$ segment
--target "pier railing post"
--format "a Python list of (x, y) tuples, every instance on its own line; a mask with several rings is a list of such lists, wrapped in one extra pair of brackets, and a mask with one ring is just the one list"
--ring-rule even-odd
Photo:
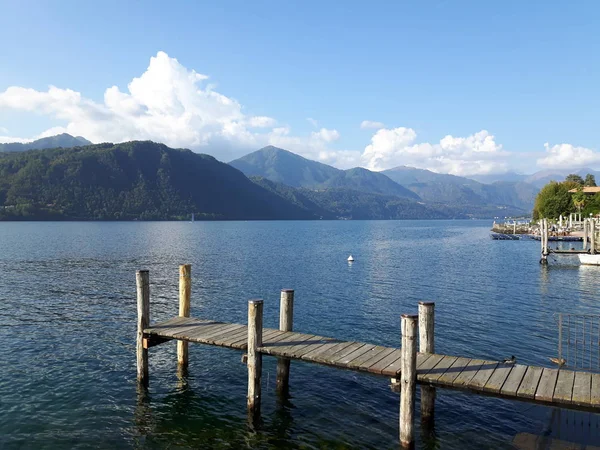
[(588, 246), (588, 222), (586, 218), (583, 222), (583, 250), (587, 250)]
[(595, 239), (596, 235), (595, 231), (596, 227), (596, 221), (594, 218), (590, 218), (589, 220), (590, 236), (590, 251), (591, 255), (596, 253), (596, 247), (595, 249), (596, 244)]
[(148, 387), (149, 378), (148, 355), (148, 349), (144, 347), (144, 335), (143, 330), (149, 327), (150, 317), (150, 299), (149, 276), (149, 271), (145, 270), (136, 271), (137, 299), (137, 311), (138, 315), (137, 326), (137, 340), (136, 344), (137, 362), (137, 380), (139, 384), (144, 387)]
[(263, 310), (263, 300), (250, 300), (248, 304), (248, 339), (247, 358), (248, 380), (248, 385), (247, 406), (249, 415), (254, 422), (260, 415), (261, 389), (262, 354), (258, 352), (258, 348), (262, 346)]
[[(424, 353), (435, 353), (434, 338), (435, 310), (435, 302), (419, 302), (418, 310), (419, 348), (419, 352)], [(433, 428), (434, 413), (435, 407), (436, 389), (431, 386), (421, 385), (421, 421), (424, 429), (429, 430)]]
[[(189, 264), (179, 266), (179, 317), (190, 317), (191, 290), (191, 265)], [(177, 342), (177, 351), (178, 365), (180, 369), (185, 369), (188, 365), (188, 342), (179, 340)]]
[(414, 417), (416, 386), (416, 358), (417, 352), (416, 337), (418, 316), (412, 315), (402, 315), (401, 319), (402, 337), (401, 360), (401, 373), (400, 416), (399, 420), (400, 428), (400, 441), (401, 447), (409, 449), (414, 447)]
[(540, 263), (544, 265), (548, 263), (547, 259), (548, 253), (548, 222), (546, 218), (542, 218), (540, 222), (541, 240), (541, 258)]
[[(281, 291), (280, 302), (280, 318), (279, 327), (280, 331), (293, 331), (293, 316), (294, 290), (290, 289), (285, 289)], [(277, 367), (277, 377), (276, 379), (277, 391), (279, 395), (285, 398), (289, 391), (289, 384), (290, 362), (290, 358), (278, 358)]]

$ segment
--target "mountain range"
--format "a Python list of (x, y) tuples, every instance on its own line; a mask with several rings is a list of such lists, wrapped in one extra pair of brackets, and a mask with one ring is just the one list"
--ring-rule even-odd
[[(0, 218), (115, 219), (179, 219), (187, 217), (193, 212), (200, 218), (225, 219), (359, 219), (375, 219), (492, 217), (529, 214), (539, 188), (552, 179), (561, 181), (569, 171), (543, 171), (530, 175), (510, 173), (473, 179), (402, 166), (380, 172), (359, 168), (341, 170), (273, 146), (266, 147), (226, 164), (211, 157), (146, 141), (92, 145), (84, 138), (63, 134), (24, 144), (0, 144)], [(589, 169), (581, 169), (577, 174), (597, 173)]]
[(66, 133), (40, 139), (27, 143), (0, 143), (0, 152), (18, 152), (36, 149), (45, 149), (62, 147), (67, 148), (91, 144), (91, 142), (81, 136), (74, 137)]
[(293, 187), (315, 190), (322, 190), (331, 188), (348, 189), (373, 194), (379, 194), (414, 200), (430, 206), (443, 206), (463, 215), (475, 217), (489, 217), (527, 214), (533, 206), (534, 199), (539, 189), (525, 182), (498, 182), (490, 184), (484, 184), (468, 178), (436, 173), (426, 170), (402, 166), (380, 172), (375, 172), (362, 168), (342, 170), (305, 158), (285, 150), (268, 146), (229, 163), (250, 177), (257, 176)]

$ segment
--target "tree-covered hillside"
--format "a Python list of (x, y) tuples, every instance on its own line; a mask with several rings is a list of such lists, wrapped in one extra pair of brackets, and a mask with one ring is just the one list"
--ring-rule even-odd
[(160, 144), (136, 141), (120, 144), (103, 144), (64, 149), (54, 149), (0, 154), (0, 219), (14, 219), (125, 220), (174, 219), (189, 218), (193, 212), (198, 218), (215, 219), (307, 219), (315, 217), (313, 213), (301, 209), (250, 181), (239, 171), (209, 156), (194, 153), (189, 150), (172, 149)]

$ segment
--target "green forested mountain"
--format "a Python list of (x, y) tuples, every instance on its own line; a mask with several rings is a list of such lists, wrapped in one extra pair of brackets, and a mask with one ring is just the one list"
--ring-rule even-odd
[(91, 142), (81, 136), (75, 137), (65, 133), (58, 135), (39, 139), (29, 143), (0, 143), (0, 152), (17, 152), (35, 149), (43, 149), (63, 147), (64, 148), (69, 148), (91, 144)]
[(435, 219), (464, 218), (468, 216), (460, 211), (437, 204), (425, 205), (414, 200), (341, 188), (330, 188), (315, 190), (304, 188), (296, 188), (272, 181), (262, 177), (251, 177), (251, 180), (266, 189), (284, 198), (300, 208), (314, 213), (324, 219)]
[(526, 211), (531, 210), (536, 195), (539, 189), (535, 186), (522, 181), (499, 181), (489, 184), (485, 184), (468, 178), (446, 174), (439, 174), (426, 170), (403, 166), (382, 171), (388, 177), (419, 195), (425, 201), (434, 201), (453, 206), (480, 208), (485, 207), (507, 207), (519, 209)]
[(34, 150), (25, 152), (0, 154), (0, 219), (73, 219), (91, 220), (172, 219), (189, 218), (193, 212), (197, 218), (216, 219), (307, 219), (316, 217), (314, 213), (298, 207), (252, 182), (236, 169), (209, 156), (194, 153), (189, 150), (172, 149), (152, 142), (129, 142), (121, 144), (103, 144), (64, 149)]
[(249, 176), (258, 176), (293, 187), (314, 189), (333, 188), (348, 189), (363, 192), (381, 194), (413, 199), (419, 199), (418, 195), (393, 181), (383, 174), (362, 168), (357, 168), (346, 170), (337, 169), (331, 166), (307, 159), (288, 151), (273, 146), (269, 146), (229, 163)]

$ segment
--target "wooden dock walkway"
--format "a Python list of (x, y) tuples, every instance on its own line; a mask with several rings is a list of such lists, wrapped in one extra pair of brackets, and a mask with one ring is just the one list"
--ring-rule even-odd
[(138, 316), (137, 325), (137, 378), (140, 389), (147, 388), (149, 381), (149, 348), (167, 341), (177, 340), (178, 373), (185, 374), (189, 359), (188, 346), (189, 342), (230, 348), (246, 352), (243, 359), (247, 366), (248, 382), (247, 405), (248, 417), (252, 424), (259, 423), (261, 404), (262, 356), (267, 355), (277, 358), (277, 393), (287, 398), (289, 387), (290, 360), (297, 360), (367, 373), (391, 378), (400, 391), (399, 438), (402, 448), (409, 449), (414, 448), (416, 383), (421, 383), (421, 422), (424, 429), (432, 429), (435, 406), (436, 388), (459, 389), (481, 394), (575, 409), (582, 409), (600, 412), (600, 374), (517, 364), (508, 364), (498, 361), (437, 354), (434, 343), (435, 304), (431, 302), (419, 302), (417, 315), (401, 315), (401, 349), (362, 342), (344, 340), (293, 331), (294, 290), (286, 289), (281, 291), (279, 329), (263, 328), (263, 300), (248, 300), (248, 321), (246, 325), (190, 317), (191, 279), (191, 265), (181, 265), (180, 269), (179, 290), (179, 316), (150, 326), (150, 284), (148, 271), (138, 271), (136, 275)]
[[(475, 359), (446, 355), (417, 353), (417, 382), (437, 387), (468, 390), (477, 393), (489, 394), (512, 399), (538, 402), (553, 406), (593, 408), (600, 408), (600, 374), (516, 364), (507, 364), (497, 361)], [(401, 378), (401, 350), (367, 343), (340, 340), (333, 338), (295, 332), (288, 332), (264, 328), (262, 346), (257, 349), (260, 353), (276, 357), (298, 360), (369, 373), (390, 378)], [(182, 317), (177, 317), (143, 330), (148, 339), (148, 346), (171, 339), (230, 348), (243, 351), (247, 349), (248, 329), (245, 325)]]

